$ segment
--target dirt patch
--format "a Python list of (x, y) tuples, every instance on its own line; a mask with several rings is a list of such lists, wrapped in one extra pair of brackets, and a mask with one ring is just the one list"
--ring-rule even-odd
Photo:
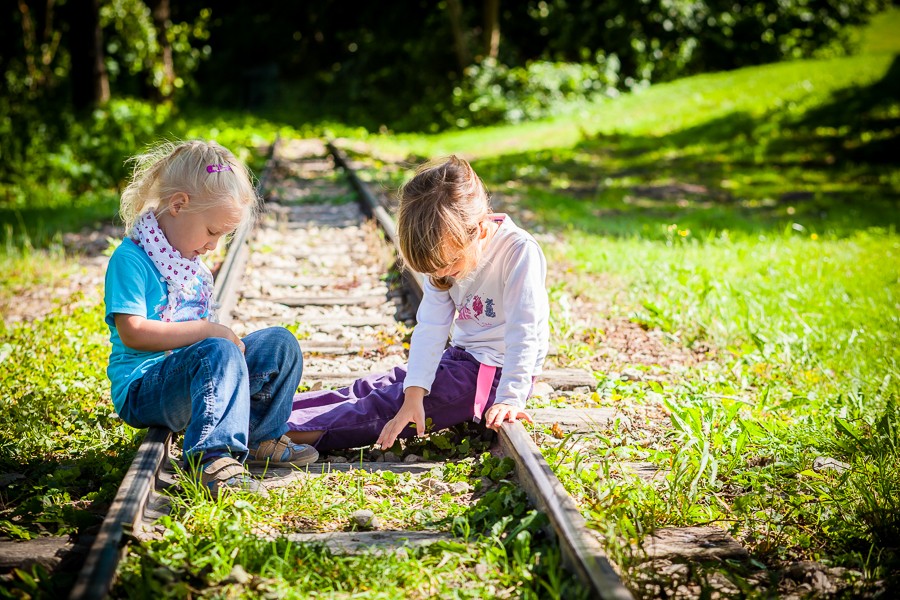
[[(0, 300), (0, 311), (6, 324), (31, 321), (44, 317), (57, 307), (70, 304), (73, 298), (81, 298), (80, 302), (95, 303), (102, 302), (102, 291), (108, 258), (105, 253), (109, 247), (111, 239), (116, 240), (122, 237), (122, 227), (108, 224), (100, 228), (86, 229), (76, 233), (67, 233), (63, 237), (66, 258), (60, 274), (49, 278), (40, 285), (32, 285), (15, 290), (11, 298)], [(36, 255), (34, 260), (42, 260), (41, 255)]]
[(639, 380), (662, 380), (674, 376), (680, 376), (686, 370), (710, 359), (710, 350), (705, 347), (692, 350), (667, 340), (664, 332), (657, 330), (646, 330), (640, 325), (625, 318), (598, 319), (597, 326), (604, 334), (590, 362), (591, 369), (611, 375), (619, 375), (626, 379)]

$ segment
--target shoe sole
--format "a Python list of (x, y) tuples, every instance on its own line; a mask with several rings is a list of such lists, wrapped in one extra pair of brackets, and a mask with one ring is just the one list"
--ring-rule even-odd
[(277, 462), (270, 459), (258, 460), (247, 460), (246, 463), (251, 466), (265, 466), (278, 468), (300, 466), (306, 466), (317, 461), (319, 457), (318, 451), (315, 454), (308, 457), (299, 457), (292, 461), (279, 461)]

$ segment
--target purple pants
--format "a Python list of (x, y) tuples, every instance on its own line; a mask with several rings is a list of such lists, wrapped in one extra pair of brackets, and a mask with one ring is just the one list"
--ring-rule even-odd
[[(384, 373), (370, 375), (357, 380), (351, 386), (337, 390), (321, 390), (294, 395), (292, 412), (287, 427), (293, 431), (325, 431), (314, 446), (321, 451), (359, 447), (374, 444), (386, 423), (396, 416), (404, 401), (403, 383), (406, 376), (406, 365)], [(473, 419), (475, 415), (474, 397), (480, 364), (469, 352), (450, 346), (441, 358), (430, 393), (424, 399), (425, 418), (432, 420), (431, 431), (441, 430)], [(493, 404), (501, 373), (498, 367), (494, 377), (485, 410)], [(404, 438), (413, 437), (416, 433), (415, 426), (408, 426), (399, 437)]]

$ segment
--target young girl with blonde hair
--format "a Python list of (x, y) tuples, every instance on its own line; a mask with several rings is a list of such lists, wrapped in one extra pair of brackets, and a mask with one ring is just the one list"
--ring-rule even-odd
[(121, 199), (121, 213), (127, 234), (110, 259), (106, 275), (105, 304), (112, 348), (108, 369), (115, 409), (124, 421), (134, 427), (164, 426), (174, 431), (185, 430), (183, 447), (185, 464), (197, 468), (200, 481), (216, 496), (224, 488), (240, 488), (265, 493), (265, 487), (246, 473), (243, 462), (274, 465), (305, 465), (317, 459), (317, 452), (309, 446), (295, 444), (283, 435), (302, 370), (302, 356), (296, 338), (284, 328), (268, 328), (240, 338), (228, 327), (215, 322), (212, 310), (213, 277), (199, 256), (215, 249), (220, 240), (255, 215), (259, 203), (247, 168), (230, 151), (213, 142), (191, 141), (161, 144), (134, 159), (134, 174)]
[(357, 380), (352, 386), (338, 390), (321, 390), (296, 395), (288, 424), (291, 440), (315, 445), (320, 450), (356, 447), (376, 443), (386, 449), (397, 439), (425, 434), (425, 420), (430, 417), (435, 430), (482, 418), (486, 426), (497, 430), (504, 421), (531, 420), (524, 408), (535, 376), (539, 374), (548, 348), (548, 299), (545, 287), (546, 263), (539, 245), (532, 236), (514, 224), (510, 216), (492, 213), (484, 184), (465, 160), (454, 157), (420, 166), (413, 178), (401, 188), (397, 222), (401, 255), (410, 268), (428, 275), (411, 342), (408, 365)]

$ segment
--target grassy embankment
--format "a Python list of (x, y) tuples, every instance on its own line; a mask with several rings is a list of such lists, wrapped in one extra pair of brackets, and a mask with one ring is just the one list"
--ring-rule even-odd
[[(896, 31), (900, 14), (893, 10), (866, 29), (859, 54), (839, 59), (797, 61), (688, 78), (598, 105), (578, 118), (427, 136), (374, 137), (368, 140), (375, 156), (403, 156), (410, 163), (427, 156), (458, 153), (469, 157), (501, 203), (526, 216), (533, 229), (557, 236), (546, 248), (557, 273), (553, 292), (557, 341), (578, 350), (567, 359), (583, 365), (603, 344), (604, 333), (585, 323), (567, 323), (565, 307), (574, 295), (605, 308), (596, 318), (625, 318), (664, 332), (670, 343), (706, 355), (707, 361), (682, 372), (644, 363), (620, 366), (664, 375), (660, 381), (633, 381), (600, 371), (596, 402), (611, 405), (663, 405), (672, 422), (667, 435), (648, 446), (623, 424), (585, 440), (593, 451), (573, 457), (565, 447), (549, 452), (596, 527), (605, 532), (624, 567), (632, 563), (628, 544), (658, 526), (716, 523), (734, 533), (751, 551), (755, 559), (771, 568), (788, 560), (811, 559), (855, 569), (854, 577), (873, 580), (899, 569), (894, 540), (900, 532), (900, 411), (900, 238), (896, 230), (900, 212), (900, 57)], [(615, 466), (627, 460), (650, 460), (669, 473), (663, 481), (643, 482)], [(815, 459), (839, 459), (838, 469), (821, 468)]]

